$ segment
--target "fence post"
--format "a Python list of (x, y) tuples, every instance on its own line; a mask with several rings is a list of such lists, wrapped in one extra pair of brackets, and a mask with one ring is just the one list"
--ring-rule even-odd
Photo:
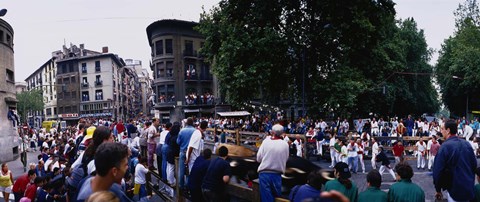
[(151, 172), (152, 172), (154, 171), (149, 171), (148, 173), (147, 171), (146, 180), (147, 185), (146, 187), (147, 195), (152, 195), (152, 188), (151, 190), (150, 186), (148, 186), (151, 182), (152, 178), (151, 177)]
[(176, 184), (175, 189), (176, 198), (178, 202), (184, 202), (184, 196), (183, 198), (178, 182), (179, 184), (179, 175), (178, 171), (180, 163), (179, 162), (179, 157), (175, 157), (175, 168)]
[(241, 137), (238, 127), (236, 130), (235, 128), (236, 138), (236, 145), (240, 146), (241, 144)]
[(255, 179), (252, 184), (253, 201), (254, 202), (259, 202), (261, 201), (260, 194), (259, 181), (258, 179)]

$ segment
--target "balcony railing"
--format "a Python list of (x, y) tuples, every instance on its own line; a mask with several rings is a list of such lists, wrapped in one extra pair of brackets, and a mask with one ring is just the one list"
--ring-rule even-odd
[(185, 104), (188, 105), (213, 105), (214, 103), (215, 97), (212, 95), (208, 93), (202, 95), (198, 95), (193, 93), (192, 94), (186, 95), (185, 98)]
[(198, 56), (198, 55), (197, 51), (189, 50), (191, 51), (184, 50), (183, 52), (183, 56), (186, 57), (193, 57), (197, 58)]
[(88, 88), (89, 87), (89, 83), (87, 82), (85, 83), (83, 83), (81, 84), (82, 88)]

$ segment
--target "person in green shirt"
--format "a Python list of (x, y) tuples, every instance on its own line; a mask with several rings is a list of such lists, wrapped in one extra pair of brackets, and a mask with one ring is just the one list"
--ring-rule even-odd
[[(475, 187), (475, 201), (480, 202), (480, 183), (478, 184), (476, 184)], [(478, 167), (475, 172), (477, 176), (477, 181), (480, 182), (480, 167)]]
[(336, 179), (329, 181), (325, 184), (325, 191), (328, 191), (335, 190), (341, 193), (347, 197), (351, 202), (355, 202), (357, 201), (358, 193), (358, 189), (356, 185), (350, 180), (351, 174), (348, 167), (348, 163), (340, 162), (335, 165), (334, 170), (334, 174), (336, 178)]
[(382, 181), (382, 177), (378, 171), (376, 170), (371, 170), (367, 175), (367, 183), (368, 187), (365, 191), (360, 193), (358, 197), (358, 202), (386, 202), (387, 200), (387, 195), (384, 191), (380, 190), (380, 186)]
[(412, 167), (405, 162), (403, 162), (396, 165), (395, 169), (397, 173), (397, 179), (398, 181), (391, 186), (388, 192), (388, 202), (425, 202), (425, 194), (423, 190), (417, 185), (413, 183), (411, 179), (414, 175)]

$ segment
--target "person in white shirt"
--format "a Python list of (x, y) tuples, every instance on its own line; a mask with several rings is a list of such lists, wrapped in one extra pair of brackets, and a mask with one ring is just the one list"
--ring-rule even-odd
[(150, 171), (145, 167), (148, 161), (144, 158), (145, 157), (139, 156), (139, 162), (136, 166), (135, 169), (134, 188), (134, 194), (137, 195), (138, 193), (140, 201), (147, 201), (146, 181), (146, 174)]
[(328, 126), (326, 122), (321, 119), (320, 122), (320, 130), (321, 128), (322, 132), (325, 132), (325, 130), (327, 127)]
[(340, 161), (348, 164), (348, 151), (347, 146), (346, 146), (344, 141), (339, 141), (340, 143), (341, 149), (341, 153), (340, 151), (339, 157)]
[(479, 150), (479, 146), (477, 138), (472, 138), (472, 139), (468, 141), (471, 145), (475, 156), (477, 156), (478, 150)]
[(425, 160), (426, 149), (427, 145), (424, 143), (423, 139), (421, 139), (416, 143), (417, 151), (417, 169), (421, 169), (419, 168), (425, 169), (425, 164), (426, 158)]
[(463, 124), (463, 135), (467, 141), (470, 140), (470, 139), (473, 134), (473, 129), (470, 125), (466, 124)]
[(357, 139), (356, 142), (356, 143), (358, 147), (358, 159), (360, 163), (362, 169), (362, 173), (365, 173), (365, 165), (363, 157), (364, 157), (364, 147), (362, 142), (361, 139)]
[(190, 172), (193, 165), (196, 159), (201, 153), (203, 149), (204, 144), (203, 139), (204, 138), (203, 134), (207, 128), (208, 122), (204, 121), (202, 121), (199, 128), (194, 131), (191, 137), (187, 148), (186, 159), (185, 164), (188, 164), (189, 172)]
[(347, 153), (348, 160), (348, 164), (350, 168), (351, 171), (356, 174), (358, 170), (358, 155), (359, 147), (356, 142), (354, 138), (353, 137), (350, 139), (350, 143), (347, 146), (348, 155)]
[(379, 134), (379, 127), (378, 123), (375, 119), (374, 117), (371, 123), (371, 132), (372, 136), (378, 136)]
[(295, 141), (292, 143), (295, 145), (296, 151), (296, 156), (301, 157), (303, 157), (303, 142), (300, 135), (297, 134), (296, 137)]
[(257, 153), (256, 161), (260, 163), (258, 168), (260, 193), (261, 201), (274, 201), (274, 197), (278, 197), (281, 195), (282, 179), (281, 175), (285, 172), (286, 164), (289, 154), (289, 146), (286, 142), (281, 139), (281, 135), (284, 133), (284, 129), (282, 125), (276, 123), (272, 128), (274, 135), (272, 139), (268, 141), (264, 141), (261, 145)]
[(157, 164), (159, 171), (161, 177), (165, 180), (166, 180), (166, 176), (167, 162), (166, 158), (167, 156), (167, 147), (163, 147), (165, 143), (165, 139), (170, 130), (171, 126), (172, 128), (172, 123), (169, 122), (165, 124), (165, 128), (160, 134), (159, 141), (156, 147)]
[[(158, 127), (160, 123), (158, 119), (154, 118), (153, 117), (151, 126), (147, 129), (147, 138), (148, 138), (147, 142), (148, 154), (148, 158), (147, 162), (148, 162), (149, 169), (155, 169), (154, 164), (154, 155), (156, 150), (156, 146), (159, 141), (159, 138), (157, 138), (161, 135), (157, 132), (157, 127)], [(159, 169), (161, 168), (156, 168)]]
[(334, 147), (336, 142), (335, 134), (331, 134), (331, 137), (329, 143), (330, 152), (331, 160), (331, 165), (328, 167), (333, 168), (337, 162), (336, 161), (337, 157), (336, 159), (337, 153)]
[(376, 140), (376, 138), (372, 138), (372, 153), (371, 164), (373, 169), (376, 169), (376, 163), (375, 159), (379, 152), (379, 148), (378, 144)]
[(429, 130), (430, 126), (428, 122), (427, 121), (426, 119), (423, 123), (422, 127), (423, 133), (422, 135), (425, 136), (429, 136)]

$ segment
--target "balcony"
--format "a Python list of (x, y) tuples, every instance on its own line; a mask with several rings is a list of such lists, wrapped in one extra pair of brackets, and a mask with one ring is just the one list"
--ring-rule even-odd
[(101, 81), (95, 81), (95, 86), (98, 87), (103, 85), (103, 81), (99, 80)]
[(89, 87), (89, 83), (87, 82), (83, 82), (81, 85), (82, 88), (88, 88)]
[(189, 50), (184, 50), (183, 52), (183, 56), (189, 58), (198, 58), (198, 54), (197, 51)]
[(86, 68), (84, 69), (83, 67), (81, 73), (84, 74), (88, 73), (87, 72), (87, 69)]
[(101, 72), (101, 68), (99, 67), (95, 67), (95, 72)]
[(195, 93), (192, 93), (185, 96), (185, 104), (188, 105), (214, 105), (214, 102), (215, 98), (212, 94), (208, 93), (202, 94), (204, 95), (199, 95)]

